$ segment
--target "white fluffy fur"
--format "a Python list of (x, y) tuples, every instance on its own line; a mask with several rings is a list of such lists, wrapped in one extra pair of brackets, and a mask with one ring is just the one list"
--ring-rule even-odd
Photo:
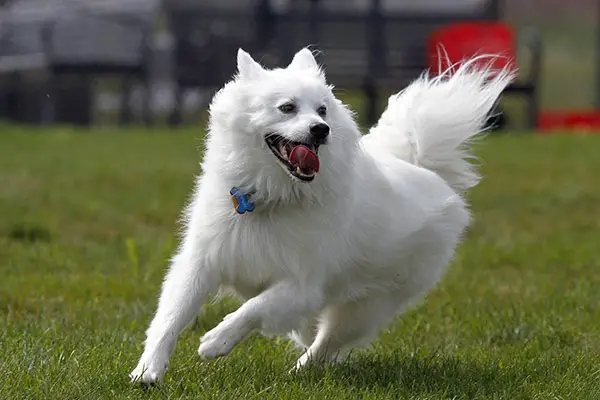
[[(202, 170), (191, 205), (187, 208), (185, 234), (164, 282), (156, 314), (148, 329), (144, 352), (131, 377), (134, 381), (153, 382), (162, 379), (178, 335), (210, 295), (221, 289), (233, 290), (245, 303), (202, 337), (198, 353), (207, 360), (227, 354), (254, 329), (270, 335), (288, 335), (306, 350), (295, 366), (299, 369), (310, 360), (332, 360), (356, 346), (371, 342), (381, 328), (438, 282), (447, 266), (471, 217), (461, 193), (477, 183), (478, 177), (467, 158), (469, 140), (480, 131), (488, 113), (512, 77), (508, 72), (474, 68), (473, 61), (432, 80), (423, 75), (404, 91), (391, 97), (380, 122), (362, 138), (351, 113), (333, 94), (309, 49), (302, 49), (287, 68), (265, 70), (241, 49), (238, 55), (238, 76), (216, 94), (210, 108), (210, 124)], [(297, 142), (307, 137), (309, 124), (326, 123), (332, 128), (328, 143), (320, 148), (321, 169), (314, 181), (306, 184), (287, 174), (265, 143), (264, 135), (275, 132)], [(255, 212), (239, 215), (234, 211), (229, 192), (234, 185), (254, 192)], [(293, 100), (299, 109), (293, 116), (280, 113), (277, 105)], [(315, 110), (325, 104), (328, 113), (323, 119)]]

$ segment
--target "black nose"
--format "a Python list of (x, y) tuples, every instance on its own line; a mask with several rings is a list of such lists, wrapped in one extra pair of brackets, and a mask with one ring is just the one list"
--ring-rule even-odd
[(318, 123), (311, 126), (310, 127), (310, 132), (316, 139), (321, 140), (325, 139), (329, 134), (330, 129), (328, 125), (324, 123)]

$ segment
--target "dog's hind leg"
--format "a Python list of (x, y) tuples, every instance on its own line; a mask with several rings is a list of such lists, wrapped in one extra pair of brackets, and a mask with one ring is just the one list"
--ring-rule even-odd
[(198, 254), (191, 234), (187, 236), (180, 251), (173, 259), (167, 275), (163, 284), (157, 311), (146, 333), (145, 349), (137, 366), (130, 374), (131, 380), (135, 382), (152, 383), (161, 379), (165, 372), (179, 334), (198, 312), (202, 303), (206, 300), (209, 295), (217, 290), (219, 282), (215, 275), (198, 261)]
[(298, 347), (304, 350), (308, 349), (313, 342), (316, 336), (316, 319), (310, 319), (302, 323), (302, 324), (299, 328), (291, 332), (288, 337), (295, 342)]
[(398, 299), (392, 296), (381, 295), (348, 302), (327, 308), (320, 317), (320, 322), (315, 340), (307, 350), (298, 360), (296, 364), (296, 369), (300, 369), (312, 361), (321, 362), (325, 361), (340, 360), (351, 348), (368, 344), (374, 339), (382, 326), (390, 322), (400, 310)]

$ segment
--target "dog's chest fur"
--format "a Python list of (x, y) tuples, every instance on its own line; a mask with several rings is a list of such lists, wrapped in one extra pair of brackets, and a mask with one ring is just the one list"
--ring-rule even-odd
[(285, 207), (267, 210), (259, 205), (254, 212), (237, 215), (233, 209), (230, 201), (213, 202), (191, 218), (197, 219), (192, 224), (199, 223), (203, 226), (196, 233), (202, 237), (203, 256), (220, 271), (225, 285), (231, 286), (246, 297), (257, 294), (266, 287), (278, 281), (292, 279), (308, 284), (323, 284), (345, 268), (351, 255), (346, 244), (345, 217), (338, 211), (333, 211), (321, 204), (308, 207)]

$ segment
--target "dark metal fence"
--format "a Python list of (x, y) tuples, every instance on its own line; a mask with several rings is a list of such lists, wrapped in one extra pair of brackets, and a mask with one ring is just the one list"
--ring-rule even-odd
[[(480, 1), (476, 6), (456, 3), (452, 7), (439, 1), (439, 7), (433, 10), (396, 7), (386, 7), (381, 0), (350, 1), (338, 0), (289, 1), (286, 7), (274, 7), (270, 0), (216, 2), (204, 1), (174, 0), (167, 3), (167, 11), (175, 37), (176, 59), (176, 85), (178, 94), (190, 87), (208, 85), (219, 86), (229, 78), (233, 72), (235, 53), (238, 47), (244, 47), (256, 54), (266, 65), (283, 65), (290, 61), (295, 51), (304, 46), (310, 46), (319, 51), (319, 57), (326, 69), (329, 80), (336, 86), (362, 93), (366, 99), (365, 118), (372, 123), (377, 117), (382, 95), (391, 90), (397, 90), (419, 75), (426, 67), (427, 58), (425, 48), (427, 37), (432, 30), (453, 21), (479, 20), (496, 20), (500, 17), (499, 0)], [(171, 120), (176, 123), (180, 118), (178, 106)]]
[[(366, 107), (363, 114), (370, 123), (377, 118), (383, 95), (400, 89), (427, 68), (426, 41), (431, 30), (453, 21), (480, 20), (494, 21), (501, 18), (500, 0), (453, 2), (434, 0), (410, 3), (380, 0), (219, 0), (14, 0), (0, 6), (0, 117), (26, 122), (43, 123), (63, 122), (87, 125), (93, 121), (92, 95), (97, 77), (119, 78), (118, 121), (132, 121), (131, 94), (137, 82), (142, 91), (141, 121), (152, 121), (152, 102), (155, 96), (173, 97), (169, 121), (174, 124), (181, 122), (185, 93), (193, 88), (209, 94), (229, 79), (234, 72), (236, 50), (242, 46), (268, 66), (287, 64), (299, 47), (310, 46), (317, 50), (331, 82), (339, 87), (364, 95)], [(167, 46), (158, 46), (157, 31), (163, 39)]]

